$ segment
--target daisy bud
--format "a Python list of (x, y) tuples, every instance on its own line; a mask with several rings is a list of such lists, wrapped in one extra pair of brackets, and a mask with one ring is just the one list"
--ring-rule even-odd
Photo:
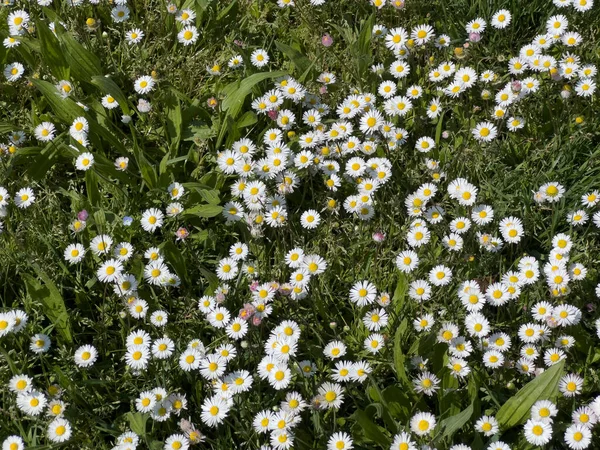
[(386, 237), (385, 233), (381, 232), (376, 232), (374, 233), (373, 233), (372, 237), (374, 241), (379, 243), (384, 241)]
[(469, 41), (475, 43), (479, 42), (481, 39), (481, 34), (479, 33), (469, 33)]

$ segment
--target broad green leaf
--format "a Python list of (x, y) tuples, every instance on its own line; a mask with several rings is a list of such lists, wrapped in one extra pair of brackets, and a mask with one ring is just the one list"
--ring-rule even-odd
[(278, 41), (275, 41), (275, 44), (279, 50), (287, 56), (292, 62), (294, 66), (296, 75), (299, 76), (311, 69), (309, 68), (313, 65), (309, 58), (308, 58), (299, 51), (288, 45)]
[(185, 215), (194, 215), (203, 218), (209, 218), (217, 216), (220, 214), (223, 208), (221, 206), (210, 204), (205, 205), (199, 205), (186, 210), (184, 212)]
[(443, 123), (444, 115), (445, 111), (444, 110), (440, 116), (439, 115), (437, 126), (436, 124), (436, 128), (435, 141), (436, 145), (439, 145), (443, 127)]
[(5, 134), (10, 133), (14, 131), (18, 130), (18, 127), (6, 122), (0, 122), (0, 134)]
[(398, 379), (403, 384), (406, 389), (411, 389), (411, 383), (406, 372), (406, 359), (404, 354), (402, 351), (402, 338), (407, 327), (407, 321), (408, 320), (404, 319), (401, 324), (398, 328), (395, 335), (394, 344), (394, 365)]
[(75, 118), (84, 115), (84, 110), (71, 99), (61, 97), (54, 85), (45, 81), (37, 79), (30, 79), (33, 84), (41, 93), (59, 119), (65, 123), (70, 125)]
[(185, 261), (179, 249), (173, 242), (167, 240), (162, 247), (163, 252), (167, 260), (173, 267), (176, 273), (181, 280), (188, 280), (188, 274), (186, 268)]
[(99, 58), (95, 54), (88, 50), (71, 35), (66, 32), (59, 32), (59, 40), (61, 41), (64, 52), (64, 56), (70, 67), (72, 77), (81, 82), (88, 83), (92, 83), (92, 77), (98, 75), (102, 75), (102, 67)]
[(256, 114), (252, 111), (247, 111), (245, 114), (240, 117), (236, 123), (236, 127), (239, 129), (245, 128), (249, 126), (254, 125), (257, 121), (258, 120)]
[(138, 435), (144, 437), (146, 434), (146, 425), (148, 418), (148, 414), (144, 414), (137, 412), (130, 412), (125, 415), (129, 423), (129, 426), (132, 431)]
[(406, 276), (404, 273), (400, 273), (398, 277), (398, 281), (392, 299), (392, 303), (396, 312), (399, 313), (403, 307), (408, 289), (408, 281)]
[(218, 21), (222, 19), (230, 13), (233, 7), (237, 5), (238, 0), (233, 0), (220, 12), (216, 18), (217, 22)]
[(286, 75), (286, 72), (282, 71), (276, 71), (272, 72), (265, 72), (253, 74), (241, 81), (241, 82), (237, 88), (229, 84), (226, 89), (227, 92), (222, 104), (222, 110), (226, 111), (229, 116), (233, 118), (236, 118), (242, 108), (244, 101), (255, 85), (264, 80), (280, 77)]
[(88, 112), (86, 112), (70, 98), (62, 98), (59, 94), (55, 86), (48, 82), (37, 79), (31, 79), (31, 81), (38, 90), (43, 94), (44, 98), (49, 104), (54, 112), (60, 120), (66, 124), (70, 125), (75, 118), (82, 116), (88, 120), (90, 131), (90, 137), (98, 136), (107, 141), (119, 154), (126, 155), (127, 151), (122, 143), (110, 130), (99, 124), (97, 120)]
[(19, 374), (20, 372), (17, 368), (14, 362), (10, 356), (8, 352), (9, 351), (4, 348), (4, 346), (0, 346), (0, 352), (3, 356), (11, 371), (13, 375)]
[(375, 22), (375, 13), (372, 13), (362, 26), (361, 32), (355, 45), (356, 47), (356, 55), (355, 57), (359, 75), (365, 76), (372, 61), (372, 53), (370, 47), (373, 26)]
[(220, 201), (219, 195), (219, 191), (218, 190), (210, 189), (196, 189), (204, 200), (208, 203), (212, 205), (217, 205)]
[(563, 373), (565, 361), (563, 360), (545, 371), (527, 384), (512, 397), (501, 407), (496, 416), (501, 428), (505, 430), (525, 422), (529, 415), (531, 408), (535, 402), (552, 398), (558, 393), (558, 385)]
[(357, 423), (363, 431), (366, 438), (372, 441), (377, 443), (386, 450), (390, 447), (391, 441), (380, 429), (369, 417), (365, 411), (358, 410), (351, 416)]
[(22, 276), (25, 282), (26, 289), (33, 300), (40, 301), (44, 306), (43, 312), (53, 324), (56, 330), (64, 343), (71, 344), (72, 338), (69, 321), (69, 316), (64, 301), (60, 292), (54, 283), (47, 274), (38, 267), (34, 266), (39, 277), (43, 282), (43, 284), (29, 274), (23, 274)]
[(92, 205), (96, 206), (100, 205), (102, 197), (98, 188), (98, 178), (93, 168), (91, 170), (87, 170), (85, 173), (86, 188), (87, 194), (89, 200)]
[(171, 94), (165, 97), (163, 101), (166, 111), (166, 115), (167, 131), (170, 142), (171, 157), (175, 157), (177, 154), (177, 150), (181, 139), (182, 129), (182, 114), (180, 102), (175, 95)]
[(439, 432), (439, 439), (443, 439), (451, 437), (454, 433), (467, 424), (471, 417), (473, 413), (473, 404), (471, 403), (466, 409), (457, 414), (447, 418), (441, 421), (438, 426)]
[(116, 100), (123, 111), (123, 113), (129, 115), (130, 111), (129, 104), (126, 97), (118, 85), (110, 78), (103, 76), (93, 76), (91, 80), (92, 84), (96, 86), (106, 95), (111, 95)]
[[(54, 142), (50, 142), (40, 151), (35, 152), (33, 158), (26, 158), (27, 161), (30, 161), (27, 168), (26, 173), (34, 179), (39, 180), (43, 179), (47, 173), (52, 167), (56, 161), (56, 158), (59, 152), (59, 147), (62, 144), (55, 144)], [(19, 152), (18, 157), (20, 158), (26, 154)], [(60, 142), (60, 138), (56, 140)], [(58, 138), (62, 137), (63, 133)]]
[[(139, 146), (136, 144), (134, 144), (133, 149), (134, 156), (140, 170), (141, 177), (148, 186), (148, 187), (153, 188), (157, 185), (158, 179), (154, 166), (147, 160)], [(136, 133), (134, 129), (132, 129), (132, 133)], [(131, 124), (129, 128), (134, 128)]]
[(40, 50), (42, 54), (42, 59), (48, 66), (53, 76), (59, 80), (69, 80), (69, 67), (60, 46), (59, 40), (44, 22), (38, 20), (36, 23), (36, 31), (39, 37), (40, 46)]

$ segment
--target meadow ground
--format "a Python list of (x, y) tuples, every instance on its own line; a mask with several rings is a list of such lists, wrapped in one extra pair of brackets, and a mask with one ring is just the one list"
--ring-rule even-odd
[(3, 450), (66, 448), (97, 449), (307, 449), (489, 450), (600, 447), (600, 336), (599, 281), (600, 125), (596, 87), (600, 42), (600, 7), (591, 0), (474, 1), (458, 0), (232, 0), (142, 1), (4, 0), (0, 12), (0, 278), (0, 440)]

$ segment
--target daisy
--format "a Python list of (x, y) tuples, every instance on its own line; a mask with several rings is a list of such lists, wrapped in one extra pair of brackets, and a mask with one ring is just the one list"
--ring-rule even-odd
[(43, 122), (34, 129), (34, 134), (37, 139), (43, 142), (47, 142), (53, 140), (55, 136), (55, 131), (56, 129), (53, 123), (49, 122)]
[(354, 284), (350, 291), (349, 297), (351, 301), (361, 307), (374, 302), (377, 294), (377, 289), (373, 284), (368, 281), (361, 281)]
[(9, 381), (8, 386), (10, 390), (17, 394), (22, 393), (27, 393), (33, 389), (33, 379), (26, 375), (14, 375)]
[(269, 56), (265, 50), (261, 49), (256, 49), (251, 55), (251, 61), (252, 65), (259, 68), (263, 67), (268, 64), (269, 60), (270, 60)]
[(2, 446), (3, 450), (24, 450), (25, 448), (25, 444), (23, 440), (20, 436), (14, 435), (10, 435), (12, 436), (9, 436), (3, 441)]
[(156, 229), (161, 227), (163, 223), (164, 215), (160, 209), (152, 208), (147, 210), (142, 214), (141, 223), (142, 227), (145, 231), (153, 233)]
[(512, 17), (510, 11), (503, 9), (495, 13), (492, 18), (491, 25), (495, 28), (499, 29), (503, 29), (507, 27), (511, 22)]
[(150, 76), (142, 76), (137, 79), (134, 83), (134, 90), (139, 94), (146, 94), (152, 91), (154, 87), (155, 83), (154, 79)]
[(113, 259), (109, 259), (100, 266), (97, 271), (96, 274), (100, 282), (113, 283), (117, 281), (121, 275), (123, 270), (123, 265), (119, 260)]
[(138, 28), (135, 28), (125, 33), (126, 42), (131, 45), (140, 43), (143, 38), (145, 34), (142, 30)]
[(564, 438), (566, 442), (570, 449), (577, 450), (584, 449), (588, 448), (591, 442), (592, 436), (591, 430), (587, 427), (581, 424), (574, 424), (569, 426), (565, 432)]
[(432, 26), (426, 25), (420, 25), (415, 27), (414, 27), (411, 33), (411, 37), (418, 45), (422, 45), (426, 44), (429, 40), (433, 38), (435, 34)]
[(277, 390), (281, 390), (286, 388), (290, 385), (292, 375), (290, 370), (287, 366), (274, 364), (273, 368), (268, 374), (268, 380), (272, 387)]
[(529, 419), (524, 426), (525, 437), (527, 441), (531, 444), (536, 446), (540, 446), (544, 445), (550, 441), (552, 437), (552, 428), (550, 424), (546, 422), (538, 421), (532, 420), (534, 419)]
[(457, 378), (463, 378), (467, 376), (470, 372), (470, 368), (468, 366), (466, 361), (462, 359), (454, 357), (450, 358), (447, 366), (450, 370), (452, 375)]
[(562, 377), (559, 383), (559, 389), (563, 396), (568, 397), (573, 397), (580, 394), (583, 386), (584, 380), (579, 375), (573, 374), (569, 374), (563, 377)]
[(411, 250), (407, 250), (400, 253), (396, 258), (396, 265), (400, 271), (405, 273), (409, 273), (413, 271), (419, 264), (419, 260), (418, 256), (415, 252)]
[(323, 351), (324, 355), (329, 359), (338, 359), (346, 354), (346, 347), (344, 343), (340, 341), (332, 341), (326, 345)]
[(17, 396), (17, 404), (18, 408), (26, 414), (32, 416), (36, 416), (42, 413), (46, 406), (47, 402), (46, 396), (42, 393), (38, 391), (33, 390), (26, 392), (20, 392)]
[(390, 450), (417, 450), (417, 447), (414, 441), (412, 441), (409, 433), (405, 432), (401, 432), (401, 433), (394, 436), (394, 439), (391, 445)]
[(93, 346), (89, 345), (83, 345), (76, 350), (74, 356), (75, 364), (79, 367), (89, 367), (93, 365), (96, 361), (98, 357), (97, 350)]
[(323, 405), (326, 409), (338, 409), (342, 404), (344, 398), (343, 389), (341, 385), (334, 383), (325, 382), (319, 387), (318, 392), (322, 399)]
[(486, 23), (482, 18), (477, 18), (473, 20), (469, 22), (468, 22), (465, 28), (467, 33), (475, 33), (479, 34), (483, 33), (485, 29), (487, 24)]
[(393, 51), (397, 51), (405, 47), (406, 43), (408, 39), (408, 32), (403, 28), (399, 27), (393, 29), (388, 32), (385, 38), (386, 47)]
[(108, 94), (103, 97), (102, 96), (101, 102), (104, 107), (110, 110), (119, 107), (119, 105), (115, 98), (112, 95)]
[(33, 204), (36, 198), (32, 189), (30, 188), (22, 188), (15, 194), (14, 201), (18, 207), (23, 209), (27, 208)]
[(497, 135), (498, 131), (495, 125), (489, 122), (481, 122), (471, 131), (476, 140), (484, 142), (489, 142), (493, 140)]
[(225, 400), (216, 396), (210, 398), (206, 398), (202, 405), (201, 421), (210, 427), (214, 427), (223, 422), (227, 415), (230, 409), (230, 404)]
[(327, 450), (351, 450), (353, 447), (353, 442), (351, 438), (347, 433), (341, 432), (337, 432), (332, 435), (329, 439), (327, 445)]
[(431, 269), (429, 273), (429, 282), (435, 286), (444, 286), (450, 283), (452, 279), (452, 272), (449, 268), (442, 265), (438, 265)]
[(435, 324), (435, 320), (433, 316), (428, 314), (425, 314), (425, 315), (418, 317), (413, 321), (413, 325), (416, 331), (429, 331), (434, 324)]
[(413, 382), (415, 391), (419, 393), (423, 393), (428, 396), (434, 395), (439, 388), (440, 379), (433, 374), (427, 371), (418, 375), (418, 376)]
[(79, 262), (84, 258), (85, 254), (85, 248), (80, 244), (71, 244), (64, 250), (64, 259), (71, 264), (75, 264)]
[(186, 46), (193, 44), (197, 41), (198, 37), (198, 32), (196, 27), (192, 26), (186, 26), (178, 33), (177, 37), (179, 42)]
[(65, 442), (70, 439), (72, 432), (70, 424), (68, 421), (62, 418), (58, 418), (51, 422), (48, 426), (47, 433), (48, 439), (52, 442)]
[(303, 228), (308, 229), (316, 229), (319, 224), (321, 220), (320, 216), (318, 212), (314, 210), (307, 210), (302, 214), (301, 219), (301, 224)]
[(499, 429), (499, 425), (496, 419), (492, 416), (485, 416), (485, 415), (476, 422), (475, 427), (476, 430), (483, 433), (486, 436), (492, 436), (497, 433), (498, 433)]
[(8, 64), (4, 67), (4, 76), (6, 77), (7, 81), (12, 82), (16, 81), (21, 78), (24, 72), (24, 67), (21, 63), (16, 62)]
[[(51, 345), (51, 341), (48, 335), (42, 334), (36, 334), (31, 337), (30, 344), (30, 348), (33, 352), (38, 354), (47, 352)], [(2, 319), (0, 315), (0, 326), (2, 325)], [(0, 336), (2, 336), (2, 329), (0, 328)]]
[(434, 415), (429, 413), (419, 412), (413, 416), (410, 421), (410, 427), (412, 432), (419, 436), (423, 436), (430, 433), (435, 427), (436, 423), (436, 419)]
[(128, 7), (124, 5), (121, 5), (117, 6), (111, 10), (111, 15), (114, 21), (118, 23), (124, 22), (128, 20), (130, 15), (130, 11)]
[(153, 357), (160, 359), (166, 359), (170, 357), (173, 353), (175, 348), (174, 343), (171, 339), (167, 338), (159, 338), (154, 341), (152, 345), (152, 349), (151, 349)]

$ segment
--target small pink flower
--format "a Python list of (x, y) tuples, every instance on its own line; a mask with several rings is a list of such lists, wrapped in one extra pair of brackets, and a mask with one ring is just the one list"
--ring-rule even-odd
[(518, 80), (515, 80), (511, 82), (511, 87), (512, 91), (516, 93), (520, 92), (522, 87), (522, 83)]
[(258, 281), (253, 281), (249, 286), (250, 290), (253, 292), (257, 291), (259, 285)]
[(327, 33), (322, 36), (321, 41), (322, 45), (326, 47), (330, 47), (333, 43), (333, 38)]
[(184, 227), (180, 227), (175, 233), (177, 239), (175, 240), (182, 240), (186, 239), (189, 235), (189, 231), (185, 228)]
[(327, 86), (321, 86), (319, 90), (320, 94), (323, 95), (327, 93), (328, 92), (327, 90)]
[(379, 243), (384, 241), (386, 238), (386, 237), (385, 233), (381, 232), (378, 231), (378, 232), (373, 233), (372, 237), (374, 241)]
[(278, 116), (278, 111), (274, 110), (270, 110), (269, 112), (268, 110), (268, 117), (272, 120), (277, 120)]
[(217, 99), (214, 97), (210, 97), (207, 101), (207, 106), (213, 109), (214, 109), (217, 107), (218, 103)]
[(252, 319), (252, 324), (255, 326), (259, 326), (261, 324), (262, 320), (261, 318), (257, 316), (253, 316)]
[(88, 210), (83, 210), (79, 212), (78, 212), (77, 216), (80, 221), (86, 221), (89, 215), (87, 211)]
[(255, 310), (254, 306), (248, 303), (247, 302), (241, 310), (240, 308), (239, 314), (239, 318), (240, 318), (247, 321), (248, 320), (253, 316), (256, 310)]
[(449, 132), (447, 131), (443, 131), (442, 134), (442, 138), (444, 139), (448, 139), (449, 137)]

